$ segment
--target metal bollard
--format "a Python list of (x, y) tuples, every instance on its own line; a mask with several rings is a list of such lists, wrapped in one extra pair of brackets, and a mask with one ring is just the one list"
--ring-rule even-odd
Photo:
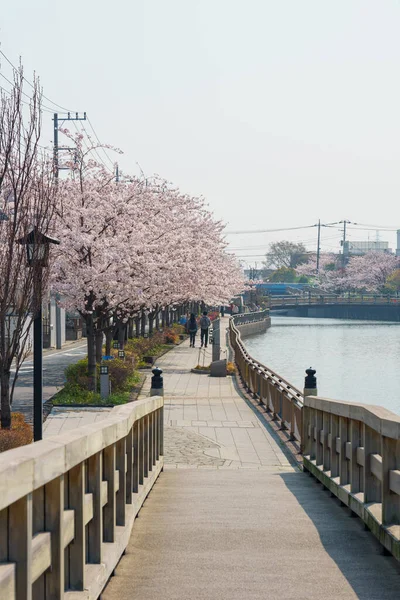
[(304, 386), (304, 396), (316, 396), (318, 395), (317, 388), (317, 380), (315, 376), (317, 370), (313, 370), (311, 366), (310, 368), (306, 370), (306, 374)]
[(156, 367), (152, 370), (153, 376), (151, 380), (151, 383), (150, 396), (164, 396), (162, 370)]

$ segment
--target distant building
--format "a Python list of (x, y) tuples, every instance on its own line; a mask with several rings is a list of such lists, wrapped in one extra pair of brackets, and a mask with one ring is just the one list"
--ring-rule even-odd
[[(369, 252), (388, 253), (392, 253), (392, 249), (389, 248), (389, 243), (385, 241), (346, 241), (344, 244), (343, 251), (345, 255), (350, 256), (359, 256), (367, 254)], [(396, 255), (398, 251), (397, 249)], [(399, 235), (398, 240), (399, 242)]]

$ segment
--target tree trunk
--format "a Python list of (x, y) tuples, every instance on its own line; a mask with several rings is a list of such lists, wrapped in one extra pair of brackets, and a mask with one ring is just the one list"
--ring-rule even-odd
[(114, 334), (114, 330), (113, 328), (109, 328), (106, 332), (106, 350), (105, 352), (107, 356), (110, 356), (111, 354), (111, 346)]
[(145, 332), (146, 320), (146, 316), (144, 311), (142, 311), (141, 314), (141, 336), (144, 337)]
[(159, 330), (160, 324), (160, 312), (157, 308), (156, 317), (156, 330)]
[(162, 317), (161, 324), (162, 328), (165, 328), (166, 322), (166, 310), (164, 309), (162, 309)]
[(140, 316), (139, 316), (135, 318), (135, 333), (136, 337), (140, 337)]
[(150, 313), (149, 314), (149, 336), (151, 336), (153, 332), (154, 317), (154, 313), (152, 312)]
[(95, 390), (96, 363), (95, 344), (95, 338), (93, 324), (93, 315), (89, 315), (86, 322), (87, 326), (87, 343), (88, 365), (89, 387), (91, 391)]
[(1, 381), (0, 379), (1, 389), (1, 429), (10, 429), (11, 425), (11, 416), (10, 393), (10, 371), (4, 371), (1, 375)]
[(133, 318), (129, 318), (128, 325), (128, 338), (130, 339), (134, 337), (134, 323)]
[(166, 315), (165, 324), (168, 328), (170, 325), (170, 311), (169, 307), (166, 307), (165, 311)]
[(103, 331), (101, 330), (96, 330), (95, 338), (96, 354), (96, 364), (100, 364), (102, 359), (103, 341)]
[(125, 344), (126, 326), (126, 324), (121, 321), (118, 324), (118, 340), (120, 349), (123, 349)]

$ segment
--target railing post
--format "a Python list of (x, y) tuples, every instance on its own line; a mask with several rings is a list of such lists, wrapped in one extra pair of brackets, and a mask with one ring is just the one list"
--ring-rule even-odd
[(51, 569), (45, 573), (45, 590), (46, 598), (57, 600), (62, 600), (64, 596), (65, 580), (64, 558), (65, 554), (64, 545), (64, 474), (47, 483), (45, 487), (45, 508), (44, 512), (45, 524), (45, 531), (51, 532)]
[(116, 448), (114, 443), (103, 450), (103, 458), (104, 478), (107, 483), (107, 503), (104, 507), (103, 511), (104, 525), (104, 542), (114, 543), (115, 539), (116, 513), (116, 498), (115, 483), (116, 461)]
[(125, 526), (125, 515), (126, 493), (126, 438), (121, 438), (116, 445), (116, 467), (119, 473), (119, 488), (116, 497), (116, 525), (121, 526)]
[(69, 589), (73, 591), (83, 591), (85, 587), (85, 577), (86, 543), (84, 515), (85, 495), (85, 463), (81, 463), (69, 470), (68, 477), (68, 494), (69, 500), (68, 505), (70, 509), (74, 510), (75, 535), (68, 548), (69, 554)]
[(357, 462), (357, 448), (361, 446), (361, 439), (360, 422), (356, 420), (352, 419), (350, 422), (350, 438), (351, 448), (350, 471), (350, 479), (351, 493), (357, 493), (361, 491), (361, 480), (360, 467)]
[(377, 502), (382, 502), (381, 488), (381, 484), (380, 482), (371, 471), (371, 455), (376, 454), (381, 455), (381, 435), (363, 423), (364, 455), (364, 470), (363, 468), (364, 480), (363, 488), (364, 490), (364, 503)]
[(131, 428), (126, 437), (126, 504), (132, 504), (133, 477), (133, 462), (134, 458), (133, 443), (133, 428)]
[(16, 593), (15, 600), (32, 600), (31, 568), (32, 564), (32, 494), (30, 493), (10, 505), (9, 510), (9, 532), (13, 532), (9, 535), (8, 546), (8, 558), (9, 562), (16, 563), (15, 580)]
[(330, 417), (330, 455), (330, 461), (331, 477), (333, 478), (339, 476), (339, 455), (337, 446), (339, 437), (339, 416), (332, 414)]
[(390, 471), (395, 470), (399, 470), (400, 466), (400, 440), (390, 438), (383, 436), (382, 439), (382, 525), (400, 525), (400, 495), (390, 490)]
[(133, 426), (133, 474), (132, 489), (133, 493), (137, 493), (139, 489), (139, 447), (140, 449), (139, 442), (139, 424), (136, 419)]
[(339, 436), (340, 442), (339, 465), (339, 469), (340, 485), (347, 485), (349, 482), (349, 462), (346, 456), (346, 445), (349, 439), (349, 430), (348, 421), (347, 417), (341, 416), (339, 418)]
[(102, 452), (99, 452), (88, 458), (88, 492), (92, 494), (93, 518), (88, 522), (87, 531), (88, 546), (87, 550), (88, 556), (88, 563), (99, 564), (102, 562), (103, 523), (102, 512)]

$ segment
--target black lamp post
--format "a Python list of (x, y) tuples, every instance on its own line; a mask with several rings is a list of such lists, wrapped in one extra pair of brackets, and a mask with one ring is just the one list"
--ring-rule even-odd
[(33, 359), (33, 419), (34, 441), (40, 441), (43, 436), (43, 414), (42, 401), (43, 379), (43, 358), (42, 354), (43, 348), (42, 307), (42, 274), (41, 269), (48, 265), (48, 260), (50, 244), (60, 244), (59, 240), (42, 234), (36, 227), (25, 236), (16, 242), (26, 246), (28, 267), (38, 267), (38, 272), (34, 278), (34, 300), (37, 304), (37, 308), (33, 321), (33, 334), (34, 338)]

